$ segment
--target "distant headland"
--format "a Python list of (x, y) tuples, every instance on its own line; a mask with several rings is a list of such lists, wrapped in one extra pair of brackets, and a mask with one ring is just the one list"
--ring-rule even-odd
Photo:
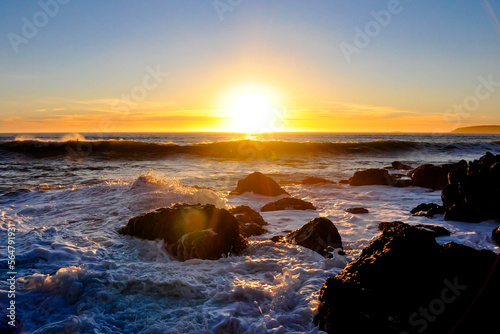
[(479, 125), (481, 126), (477, 126), (461, 127), (456, 129), (450, 132), (455, 133), (500, 133), (500, 125)]

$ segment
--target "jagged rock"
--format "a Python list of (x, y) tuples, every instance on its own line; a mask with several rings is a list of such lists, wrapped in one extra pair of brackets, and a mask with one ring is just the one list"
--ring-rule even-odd
[(245, 237), (256, 236), (267, 233), (266, 229), (261, 226), (269, 225), (258, 212), (254, 210), (250, 207), (245, 205), (241, 205), (233, 208), (229, 210), (234, 215), (237, 220), (239, 224), (240, 233)]
[(326, 179), (318, 177), (306, 177), (301, 183), (301, 184), (306, 185), (325, 184), (336, 184), (336, 182)]
[(270, 177), (263, 174), (259, 172), (255, 172), (240, 180), (239, 179), (236, 189), (229, 194), (234, 195), (240, 195), (247, 192), (251, 192), (262, 195), (269, 196), (289, 195), (284, 189), (279, 186), (279, 184)]
[(439, 189), (443, 189), (448, 183), (448, 174), (468, 164), (463, 160), (459, 162), (451, 164), (445, 164), (437, 166), (430, 164), (424, 164), (409, 172), (408, 176), (410, 176), (415, 186), (433, 189), (435, 190)]
[(274, 202), (269, 203), (265, 205), (261, 208), (261, 212), (275, 211), (284, 210), (316, 210), (316, 207), (312, 203), (299, 199), (290, 197), (288, 198), (283, 198)]
[(441, 226), (431, 225), (427, 224), (409, 225), (404, 223), (404, 222), (399, 221), (395, 221), (393, 222), (383, 222), (378, 225), (378, 229), (382, 231), (389, 229), (395, 228), (397, 226), (405, 225), (409, 226), (413, 226), (419, 228), (424, 228), (433, 232), (435, 237), (450, 236), (451, 234), (452, 233), (445, 228)]
[(369, 213), (369, 210), (365, 208), (360, 207), (357, 207), (353, 208), (349, 208), (344, 211), (354, 214), (365, 214)]
[(239, 227), (237, 219), (227, 210), (217, 208), (213, 205), (203, 205), (177, 204), (172, 207), (163, 208), (131, 218), (127, 224), (118, 231), (123, 235), (129, 235), (150, 240), (162, 239), (165, 243), (167, 250), (182, 261), (193, 258), (208, 259), (217, 259), (230, 253), (235, 254), (244, 249), (247, 241), (239, 234)]
[(318, 217), (313, 219), (300, 228), (289, 233), (283, 240), (288, 243), (295, 244), (311, 249), (324, 256), (331, 256), (330, 252), (337, 248), (342, 248), (342, 239), (335, 225), (329, 219), (322, 217)]
[(387, 170), (383, 169), (366, 169), (368, 170), (359, 171), (355, 172), (353, 176), (349, 179), (351, 187), (352, 186), (377, 185), (393, 185), (393, 180)]
[(315, 321), (319, 328), (329, 333), (384, 333), (391, 334), (424, 332), (429, 333), (448, 333), (455, 327), (454, 333), (472, 333), (489, 332), (497, 326), (498, 302), (500, 295), (500, 266), (494, 267), (497, 255), (491, 251), (475, 249), (453, 243), (441, 246), (435, 241), (434, 234), (426, 230), (406, 225), (399, 225), (393, 228), (385, 230), (380, 237), (363, 250), (359, 258), (346, 266), (342, 273), (326, 280), (320, 292), (318, 312)]
[(449, 174), (449, 183), (443, 190), (441, 196), (445, 210), (445, 219), (469, 222), (479, 222), (490, 219), (500, 219), (500, 155), (495, 155), (488, 153), (477, 160), (461, 166)]

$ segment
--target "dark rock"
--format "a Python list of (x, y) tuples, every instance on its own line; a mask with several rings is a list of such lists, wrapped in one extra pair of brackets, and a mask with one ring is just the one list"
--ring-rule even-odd
[(441, 196), (446, 211), (445, 216), (445, 220), (455, 220), (475, 223), (490, 219), (500, 219), (500, 155), (495, 155), (488, 153), (479, 159), (461, 166), (449, 174), (449, 184), (443, 190)]
[(500, 287), (497, 283), (500, 278), (500, 266), (494, 267), (497, 255), (490, 251), (474, 249), (453, 243), (441, 246), (435, 241), (434, 234), (425, 229), (421, 229), (403, 224), (384, 231), (381, 236), (364, 249), (357, 260), (348, 264), (340, 274), (326, 280), (320, 292), (318, 312), (315, 321), (319, 328), (329, 333), (385, 333), (389, 334), (422, 332), (431, 333), (449, 333), (454, 328), (453, 333), (470, 333), (489, 332), (498, 325), (497, 317), (500, 294)]
[(350, 181), (348, 180), (341, 180), (340, 179), (339, 184), (350, 184)]
[(262, 195), (269, 196), (289, 195), (284, 189), (279, 186), (279, 184), (270, 177), (263, 174), (259, 172), (254, 172), (243, 179), (238, 181), (236, 189), (229, 194), (234, 195), (240, 195), (247, 192), (251, 192)]
[(378, 229), (381, 231), (383, 231), (394, 228), (394, 227), (402, 225), (408, 225), (401, 221), (394, 221), (392, 222), (382, 222), (378, 224)]
[(241, 205), (228, 210), (233, 213), (239, 224), (240, 233), (245, 237), (256, 236), (267, 233), (266, 229), (261, 226), (269, 225), (258, 212), (254, 210), (250, 207), (245, 205)]
[(396, 179), (393, 185), (394, 187), (398, 187), (400, 188), (414, 186), (413, 181), (410, 179)]
[(492, 237), (493, 241), (497, 243), (500, 247), (500, 227), (499, 227), (495, 229), (494, 229), (492, 233)]
[(163, 239), (168, 251), (183, 261), (192, 258), (209, 259), (218, 259), (222, 256), (230, 253), (235, 254), (244, 249), (247, 241), (239, 234), (239, 225), (237, 219), (227, 210), (217, 208), (213, 205), (201, 205), (177, 204), (172, 207), (163, 208), (131, 218), (127, 224), (118, 233), (150, 240)]
[(330, 180), (318, 177), (306, 177), (301, 183), (301, 184), (306, 185), (325, 184), (336, 184), (335, 182)]
[(425, 213), (425, 217), (430, 218), (437, 214), (444, 214), (446, 210), (444, 206), (436, 205), (432, 207)]
[(342, 239), (336, 227), (329, 219), (322, 217), (318, 217), (313, 219), (300, 228), (289, 233), (284, 239), (286, 242), (299, 245), (315, 251), (324, 256), (329, 256), (331, 255), (330, 251), (337, 248), (342, 248)]
[(406, 164), (402, 163), (398, 161), (394, 161), (390, 167), (386, 167), (385, 169), (405, 170), (409, 170), (413, 169), (412, 167)]
[(435, 203), (422, 203), (417, 206), (410, 211), (412, 214), (416, 214), (423, 211), (427, 212), (428, 211), (432, 208), (439, 205)]
[(366, 169), (368, 170), (359, 171), (355, 172), (353, 176), (349, 179), (351, 187), (352, 186), (377, 185), (392, 185), (393, 181), (387, 170), (383, 169)]
[[(425, 224), (419, 224), (417, 225), (411, 225), (418, 228), (423, 228), (433, 232), (435, 237), (450, 236), (451, 234), (452, 233), (445, 228), (440, 226)], [(384, 231), (390, 229), (392, 229), (398, 226), (406, 225), (407, 226), (411, 226), (400, 221), (395, 221), (393, 222), (385, 222), (379, 223), (378, 228), (379, 230)]]
[(448, 183), (448, 174), (468, 164), (463, 160), (457, 163), (447, 164), (437, 166), (430, 164), (426, 164), (418, 167), (414, 170), (409, 172), (409, 175), (413, 181), (413, 185), (420, 187), (428, 188), (436, 190), (445, 187)]
[(273, 236), (270, 240), (276, 243), (282, 242), (286, 242), (285, 240), (285, 236), (281, 235), (276, 235), (278, 236)]
[(369, 213), (369, 210), (365, 208), (360, 207), (357, 207), (353, 208), (349, 208), (344, 211), (354, 214), (365, 214)]
[(425, 217), (430, 218), (437, 214), (444, 214), (446, 210), (445, 207), (439, 205), (435, 203), (422, 203), (417, 206), (410, 211), (413, 215), (425, 215)]
[(274, 202), (269, 203), (265, 205), (261, 208), (261, 212), (275, 211), (284, 210), (316, 210), (316, 207), (312, 203), (296, 198), (289, 197), (287, 198), (283, 198)]

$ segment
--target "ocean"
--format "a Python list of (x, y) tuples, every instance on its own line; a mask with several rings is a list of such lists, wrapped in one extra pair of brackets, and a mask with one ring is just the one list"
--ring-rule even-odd
[[(415, 167), (427, 163), (437, 164), (476, 159), (488, 152), (500, 155), (500, 135), (444, 134), (399, 134), (283, 133), (251, 135), (220, 133), (115, 133), (111, 134), (72, 134), (0, 135), (0, 219), (2, 268), (7, 268), (7, 228), (15, 226), (16, 321), (22, 333), (321, 333), (312, 323), (318, 304), (318, 292), (326, 278), (337, 274), (380, 234), (377, 224), (386, 221), (403, 221), (411, 224), (430, 223), (448, 228), (453, 235), (436, 238), (442, 244), (452, 241), (479, 249), (500, 250), (491, 239), (491, 231), (499, 225), (492, 221), (475, 224), (447, 221), (440, 216), (431, 219), (411, 215), (409, 211), (418, 204), (432, 202), (441, 203), (441, 192), (417, 187), (362, 186), (357, 188), (341, 184), (301, 185), (301, 181), (310, 175), (338, 181), (351, 177), (356, 170), (387, 167), (396, 160)], [(118, 230), (132, 217), (157, 208), (179, 203), (210, 203), (222, 208), (245, 204), (257, 210), (274, 198), (247, 193), (240, 196), (229, 195), (239, 180), (256, 170), (270, 176), (293, 196), (313, 203), (318, 210), (300, 211), (290, 210), (261, 213), (268, 224), (266, 234), (249, 238), (250, 244), (242, 254), (213, 261), (195, 259), (181, 262), (170, 256), (159, 241), (148, 241), (118, 234)], [(311, 219), (319, 216), (328, 217), (339, 230), (347, 255), (328, 258), (296, 245), (274, 243), (268, 239), (301, 227)], [(0, 283), (0, 303), (5, 313), (10, 285), (5, 278)], [(370, 214), (354, 215), (344, 210), (353, 207), (365, 207)], [(0, 329), (10, 330), (4, 318)]]

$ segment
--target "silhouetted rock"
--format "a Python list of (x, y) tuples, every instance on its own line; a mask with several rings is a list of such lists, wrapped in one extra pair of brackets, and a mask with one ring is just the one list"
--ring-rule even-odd
[(461, 162), (450, 164), (445, 164), (437, 166), (431, 164), (427, 164), (420, 166), (413, 170), (408, 174), (411, 178), (415, 186), (433, 189), (435, 190), (444, 188), (448, 183), (448, 174), (454, 171), (458, 168), (467, 164), (465, 160), (459, 161)]
[(119, 234), (128, 235), (150, 240), (163, 239), (168, 251), (181, 260), (185, 260), (193, 258), (208, 259), (218, 259), (222, 256), (231, 253), (236, 254), (246, 247), (246, 240), (240, 235), (238, 222), (232, 214), (224, 209), (219, 209), (212, 205), (203, 205), (177, 204), (172, 207), (163, 208), (131, 218), (126, 226), (122, 227)]
[(390, 167), (385, 167), (385, 169), (405, 170), (409, 170), (413, 169), (412, 167), (406, 164), (402, 163), (398, 161), (394, 161)]
[(489, 219), (500, 219), (500, 155), (495, 155), (488, 153), (477, 160), (461, 166), (449, 174), (449, 183), (443, 190), (441, 196), (445, 210), (445, 219), (477, 223)]
[(312, 203), (296, 198), (289, 197), (287, 198), (283, 198), (265, 205), (261, 208), (261, 212), (275, 211), (284, 210), (316, 210), (316, 207)]
[(365, 208), (360, 207), (357, 207), (353, 208), (349, 208), (344, 211), (354, 214), (365, 214), (369, 213), (369, 210)]
[(296, 244), (311, 249), (324, 256), (330, 256), (333, 249), (342, 248), (342, 239), (336, 227), (329, 219), (322, 217), (318, 217), (313, 219), (300, 228), (289, 233), (284, 239), (284, 241), (292, 244)]
[(259, 172), (254, 172), (243, 179), (238, 181), (237, 186), (235, 190), (230, 193), (233, 195), (240, 195), (247, 192), (251, 192), (262, 195), (269, 196), (289, 195), (284, 189), (279, 186), (279, 184), (270, 177), (263, 174)]
[(341, 180), (340, 179), (339, 184), (350, 184), (350, 181), (348, 180)]
[[(429, 230), (433, 232), (435, 237), (450, 236), (451, 234), (452, 233), (445, 228), (440, 226), (425, 224), (420, 224), (416, 225), (410, 225), (419, 228), (423, 228)], [(385, 222), (379, 223), (378, 228), (379, 230), (384, 231), (388, 229), (392, 229), (398, 226), (404, 225), (411, 226), (400, 221), (395, 221), (393, 222)]]
[(301, 184), (306, 185), (325, 184), (336, 184), (336, 182), (326, 179), (318, 177), (306, 177), (301, 183)]
[(240, 233), (245, 237), (255, 236), (263, 234), (267, 232), (267, 230), (261, 226), (268, 225), (268, 224), (258, 212), (254, 210), (250, 207), (245, 205), (241, 205), (233, 208), (229, 210), (234, 215), (237, 220), (239, 224)]
[(355, 172), (353, 176), (349, 179), (351, 187), (352, 186), (377, 185), (392, 185), (393, 181), (387, 170), (383, 169), (366, 169), (368, 170), (359, 171)]
[(442, 206), (438, 204), (434, 203), (422, 203), (417, 206), (410, 211), (413, 215), (418, 215), (420, 216), (425, 215), (425, 217), (430, 218), (437, 214), (444, 214), (446, 209)]
[(489, 332), (498, 325), (498, 301), (500, 297), (500, 267), (494, 267), (497, 255), (491, 251), (474, 249), (453, 243), (441, 246), (435, 241), (434, 234), (426, 230), (402, 224), (384, 231), (381, 236), (364, 249), (357, 260), (348, 264), (340, 274), (326, 280), (320, 292), (318, 312), (315, 321), (319, 328), (329, 333), (384, 333), (391, 334), (424, 332), (429, 333), (448, 333), (455, 327), (454, 333), (472, 333)]
[(495, 229), (494, 229), (492, 233), (492, 237), (493, 241), (497, 243), (500, 247), (500, 227), (499, 227)]

